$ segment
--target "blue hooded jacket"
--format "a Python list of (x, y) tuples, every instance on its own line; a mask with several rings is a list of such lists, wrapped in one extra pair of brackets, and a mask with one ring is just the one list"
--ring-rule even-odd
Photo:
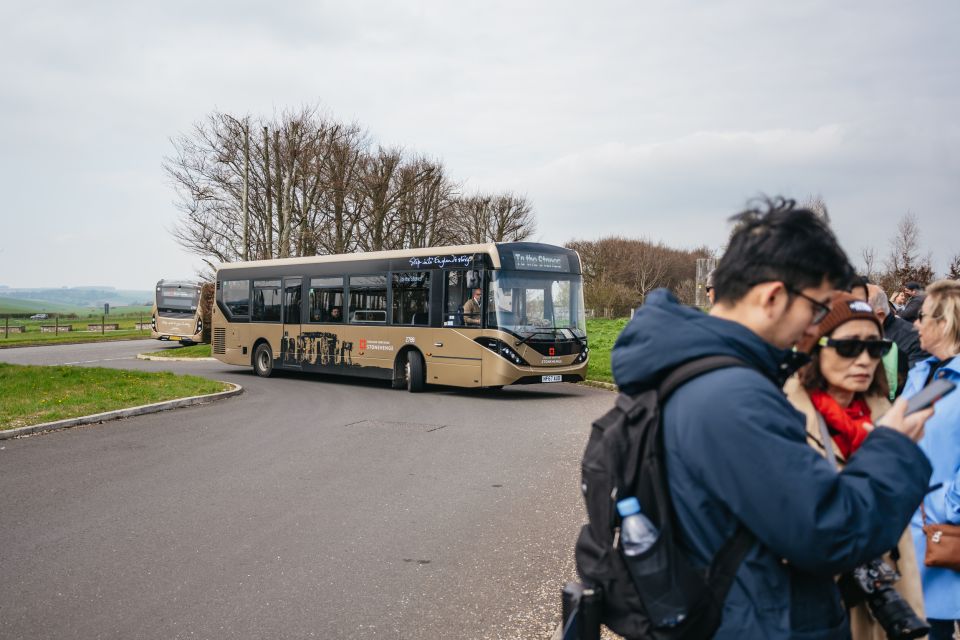
[(668, 482), (686, 547), (694, 561), (705, 567), (741, 522), (758, 538), (740, 568), (724, 606), (723, 622), (715, 638), (745, 640), (849, 638), (849, 625), (833, 577), (894, 548), (928, 486), (931, 468), (926, 456), (907, 437), (889, 428), (876, 427), (839, 474), (806, 443), (805, 418), (789, 404), (778, 383), (778, 371), (789, 353), (773, 347), (744, 326), (680, 305), (667, 290), (654, 291), (617, 340), (611, 359), (616, 383), (628, 393), (657, 383), (666, 373), (685, 361), (709, 355), (734, 355), (752, 366), (716, 370), (693, 380), (676, 391), (663, 408), (663, 426)]

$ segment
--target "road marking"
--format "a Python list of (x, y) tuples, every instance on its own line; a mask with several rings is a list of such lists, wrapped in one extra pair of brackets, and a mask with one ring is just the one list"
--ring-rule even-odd
[(124, 360), (131, 360), (136, 359), (133, 356), (127, 357), (104, 359), (71, 362), (63, 363), (63, 365), (67, 366), (72, 365), (85, 364), (101, 362), (115, 361)]

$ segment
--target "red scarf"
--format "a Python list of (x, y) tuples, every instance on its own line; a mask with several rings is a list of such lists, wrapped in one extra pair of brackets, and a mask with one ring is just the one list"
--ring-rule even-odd
[(848, 459), (859, 447), (867, 436), (868, 432), (864, 425), (871, 424), (871, 412), (865, 401), (860, 398), (855, 398), (847, 408), (841, 407), (832, 396), (826, 392), (818, 390), (810, 390), (809, 394), (814, 407), (823, 417), (835, 442), (844, 458)]

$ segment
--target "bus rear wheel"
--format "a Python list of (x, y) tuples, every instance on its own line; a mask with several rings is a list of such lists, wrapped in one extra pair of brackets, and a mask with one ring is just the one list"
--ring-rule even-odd
[(411, 351), (407, 353), (406, 374), (406, 382), (407, 390), (412, 393), (418, 393), (423, 391), (425, 386), (425, 369), (423, 360), (419, 353), (415, 351)]
[(273, 369), (273, 357), (272, 350), (267, 342), (263, 342), (258, 345), (254, 351), (253, 364), (254, 372), (261, 377), (270, 377)]

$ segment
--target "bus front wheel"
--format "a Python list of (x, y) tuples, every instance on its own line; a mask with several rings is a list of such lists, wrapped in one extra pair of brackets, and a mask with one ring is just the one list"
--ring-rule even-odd
[(425, 384), (425, 368), (423, 360), (419, 353), (415, 351), (410, 351), (407, 355), (406, 374), (407, 390), (412, 393), (418, 393), (424, 390)]
[(254, 351), (253, 366), (255, 373), (261, 377), (270, 377), (273, 369), (273, 356), (272, 351), (268, 343), (265, 342), (258, 345)]

